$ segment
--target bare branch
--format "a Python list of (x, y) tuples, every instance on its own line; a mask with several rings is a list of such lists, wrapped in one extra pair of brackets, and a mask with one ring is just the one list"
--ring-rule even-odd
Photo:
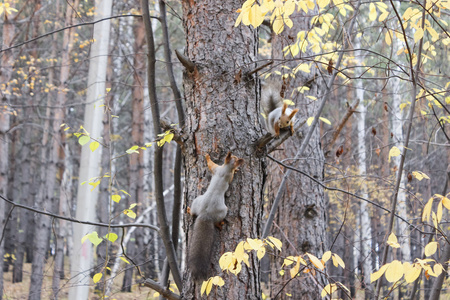
[[(112, 19), (126, 17), (143, 17), (140, 15), (118, 15), (100, 19), (92, 22), (86, 22), (69, 26), (58, 29), (39, 36), (35, 38), (25, 41), (3, 49), (0, 49), (0, 53), (19, 47), (35, 41), (54, 34), (59, 32), (73, 28), (82, 26), (93, 25), (100, 22)], [(155, 18), (157, 17), (152, 17)]]

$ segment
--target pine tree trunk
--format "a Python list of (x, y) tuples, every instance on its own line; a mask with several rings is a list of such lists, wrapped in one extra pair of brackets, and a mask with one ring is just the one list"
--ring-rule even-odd
[[(10, 127), (10, 118), (11, 112), (9, 98), (10, 97), (2, 96), (0, 100), (0, 181), (0, 194), (7, 197), (8, 187), (8, 176), (9, 138), (6, 134)], [(2, 54), (0, 68), (1, 66), (0, 78), (0, 82), (5, 83), (10, 80), (13, 68), (14, 59), (11, 52), (8, 51)], [(3, 14), (2, 18), (3, 20), (2, 45), (6, 46), (10, 46), (14, 35), (15, 25), (8, 19), (8, 15), (11, 19), (14, 16)], [(5, 203), (2, 199), (0, 202), (0, 227), (4, 229), (5, 223), (4, 215), (5, 207)], [(3, 291), (3, 268), (0, 267), (0, 290)], [(0, 244), (0, 258), (4, 258), (4, 240)], [(4, 293), (0, 292), (0, 300), (1, 300)], [(9, 93), (10, 88), (8, 88), (8, 96), (12, 93)], [(4, 96), (7, 93), (1, 92)]]
[[(320, 258), (327, 249), (328, 245), (326, 229), (327, 223), (327, 207), (323, 189), (320, 185), (301, 174), (297, 172), (293, 172), (290, 178), (288, 178), (286, 190), (280, 203), (275, 221), (283, 233), (276, 228), (272, 228), (273, 235), (282, 239), (284, 246), (283, 250), (286, 255), (301, 255), (307, 252)], [(314, 278), (307, 274), (303, 274), (285, 286), (286, 281), (290, 279), (289, 271), (282, 277), (277, 273), (283, 262), (278, 262), (276, 266), (272, 266), (272, 277), (275, 283), (271, 291), (273, 297), (281, 291), (279, 295), (280, 299), (320, 299), (321, 288), (326, 284), (325, 278), (319, 274)], [(321, 148), (319, 127), (316, 127), (300, 161), (292, 161), (293, 166), (322, 182), (324, 171), (324, 156)], [(319, 105), (319, 101), (311, 101), (302, 94), (293, 92), (295, 87), (300, 87), (314, 77), (313, 71), (306, 73), (300, 71), (296, 74), (296, 78), (290, 81), (284, 97), (290, 99), (296, 103), (295, 107), (300, 109), (296, 116), (301, 120), (306, 119), (311, 116), (315, 116)], [(283, 59), (282, 49), (291, 43), (290, 36), (296, 36), (298, 31), (304, 30), (308, 32), (311, 28), (310, 19), (298, 13), (298, 18), (291, 29), (286, 28), (280, 35), (273, 35), (272, 40), (273, 58)], [(297, 135), (305, 136), (310, 128), (304, 125), (292, 138), (284, 143), (280, 148), (284, 149), (284, 153), (277, 153), (275, 157), (292, 158), (299, 152), (302, 141)], [(272, 174), (273, 186), (277, 188), (284, 174)], [(313, 83), (307, 94), (319, 97), (317, 83)], [(284, 64), (291, 67), (296, 67), (299, 61), (291, 61)], [(288, 241), (282, 237), (287, 236)], [(290, 298), (286, 293), (292, 295)]]
[[(206, 165), (204, 154), (210, 154), (214, 161), (222, 164), (228, 151), (245, 160), (244, 164), (236, 174), (227, 193), (225, 202), (228, 208), (226, 224), (216, 237), (215, 246), (212, 257), (213, 276), (221, 274), (225, 281), (225, 286), (211, 290), (210, 299), (260, 299), (260, 279), (259, 264), (255, 254), (250, 256), (251, 269), (244, 265), (237, 279), (234, 275), (221, 273), (218, 263), (219, 256), (227, 251), (234, 251), (238, 242), (247, 238), (260, 238), (261, 228), (262, 191), (264, 174), (263, 160), (255, 155), (252, 144), (262, 133), (259, 121), (259, 108), (256, 99), (256, 82), (254, 78), (246, 76), (246, 72), (254, 68), (257, 52), (257, 38), (256, 31), (245, 26), (234, 27), (236, 11), (242, 5), (241, 1), (216, 1), (183, 1), (183, 19), (186, 36), (186, 55), (198, 65), (194, 72), (185, 74), (184, 83), (186, 102), (186, 125), (184, 129), (187, 139), (185, 143), (185, 192), (186, 206), (190, 206), (195, 198), (204, 192), (209, 182), (211, 175)], [(188, 299), (199, 299), (201, 284), (194, 284), (188, 270), (184, 275), (185, 288), (183, 298)], [(192, 222), (191, 217), (185, 217), (185, 227), (188, 246)]]

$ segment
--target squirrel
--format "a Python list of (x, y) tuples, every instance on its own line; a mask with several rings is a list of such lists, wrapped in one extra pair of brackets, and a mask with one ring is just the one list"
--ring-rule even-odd
[(213, 246), (214, 245), (215, 225), (220, 231), (228, 209), (225, 203), (225, 194), (233, 177), (239, 166), (243, 164), (244, 160), (237, 157), (228, 152), (223, 165), (218, 165), (213, 162), (208, 154), (205, 155), (208, 167), (213, 174), (209, 185), (205, 193), (194, 199), (191, 208), (187, 207), (187, 213), (194, 217), (194, 224), (192, 237), (190, 243), (188, 258), (188, 267), (190, 270), (194, 281), (198, 282), (204, 280), (208, 277)]
[(295, 118), (295, 114), (300, 110), (298, 109), (293, 109), (289, 108), (287, 103), (283, 102), (283, 100), (280, 94), (281, 86), (279, 89), (277, 84), (271, 81), (263, 85), (261, 93), (261, 102), (262, 112), (265, 116), (265, 120), (266, 130), (270, 133), (276, 137), (279, 137), (280, 129), (290, 127), (291, 135), (295, 132), (293, 126)]

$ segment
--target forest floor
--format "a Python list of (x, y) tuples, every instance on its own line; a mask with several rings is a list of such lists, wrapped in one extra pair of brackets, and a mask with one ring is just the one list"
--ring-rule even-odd
[[(4, 290), (3, 299), (8, 300), (24, 300), (28, 299), (31, 269), (31, 263), (24, 264), (23, 281), (19, 283), (12, 283), (12, 266), (9, 271), (4, 273)], [(123, 278), (123, 272), (114, 279), (111, 293), (107, 299), (126, 300), (150, 300), (157, 299), (154, 291), (147, 287), (141, 286), (137, 284), (133, 285), (131, 293), (120, 292)], [(53, 262), (51, 259), (45, 269), (45, 273), (50, 275), (44, 277), (43, 287), (41, 297), (43, 299), (54, 299), (52, 292), (52, 284)], [(62, 279), (60, 285), (60, 291), (58, 295), (58, 299), (63, 300), (68, 299), (68, 292), (71, 284), (68, 279), (69, 270), (66, 270), (66, 279)], [(96, 300), (101, 298), (93, 292), (95, 284), (91, 281), (89, 300)]]

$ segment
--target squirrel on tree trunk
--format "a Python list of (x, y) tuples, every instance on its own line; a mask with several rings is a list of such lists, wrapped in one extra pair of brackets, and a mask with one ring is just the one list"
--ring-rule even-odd
[(225, 204), (225, 193), (229, 186), (238, 167), (243, 164), (244, 160), (232, 155), (230, 151), (226, 157), (223, 165), (218, 165), (213, 162), (208, 154), (205, 155), (208, 167), (213, 174), (209, 185), (206, 192), (194, 199), (192, 206), (187, 208), (187, 212), (194, 217), (194, 225), (192, 237), (189, 243), (188, 262), (188, 267), (195, 282), (207, 279), (210, 267), (212, 251), (214, 243), (215, 229), (215, 225), (220, 230), (227, 213), (228, 208)]

